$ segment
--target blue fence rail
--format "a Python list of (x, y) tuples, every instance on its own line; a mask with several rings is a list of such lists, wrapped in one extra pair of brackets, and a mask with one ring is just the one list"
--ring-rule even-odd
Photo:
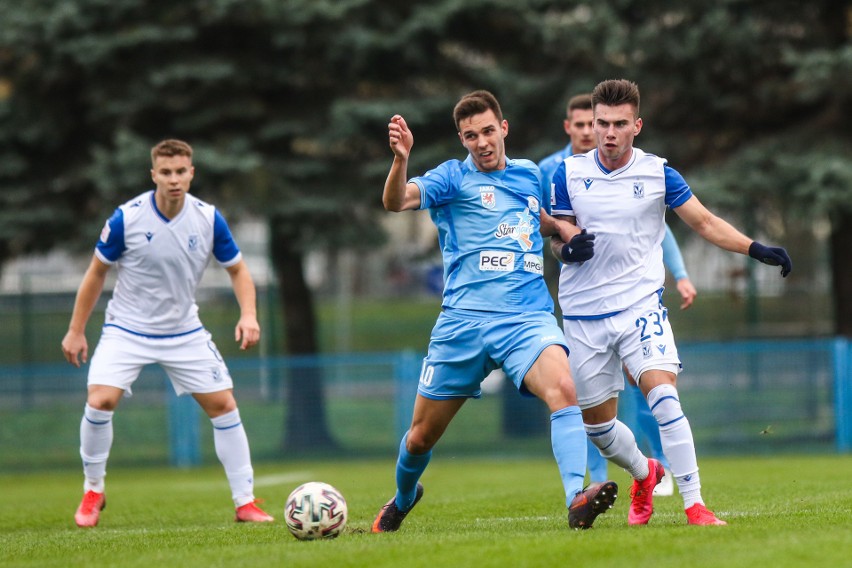
[[(851, 451), (852, 447), (852, 342), (846, 338), (682, 344), (678, 347), (685, 368), (677, 383), (701, 453), (765, 453), (789, 451)], [(288, 389), (299, 388), (300, 371), (311, 368), (322, 381), (327, 412), (325, 418), (340, 447), (354, 455), (394, 453), (401, 436), (409, 424), (422, 356), (413, 352), (236, 359), (229, 363), (254, 455), (259, 459), (291, 458), (282, 444)], [(63, 364), (0, 367), (0, 469), (79, 466), (77, 432), (85, 396), (85, 372)], [(147, 367), (134, 387), (134, 398), (121, 404), (115, 418), (116, 440), (111, 463), (167, 463), (184, 468), (214, 459), (210, 429), (191, 397), (176, 397), (160, 369)], [(491, 385), (481, 400), (468, 402), (441, 442), (442, 451), (489, 450), (493, 453), (548, 446), (546, 408), (532, 405), (521, 419), (542, 424), (542, 428), (522, 429), (535, 439), (510, 440), (514, 428), (505, 428), (505, 397), (517, 397), (506, 380)]]

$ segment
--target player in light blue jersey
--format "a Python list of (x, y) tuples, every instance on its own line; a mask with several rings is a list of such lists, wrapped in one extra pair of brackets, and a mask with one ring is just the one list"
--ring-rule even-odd
[(554, 200), (553, 215), (576, 225), (595, 237), (594, 257), (584, 262), (570, 262), (571, 245), (555, 235), (550, 242), (553, 255), (566, 261), (560, 273), (559, 297), (566, 339), (571, 351), (571, 367), (587, 433), (606, 458), (628, 471), (634, 479), (628, 521), (632, 525), (647, 524), (653, 512), (653, 490), (664, 474), (663, 465), (641, 454), (631, 430), (617, 419), (617, 396), (624, 387), (621, 362), (636, 379), (660, 428), (662, 446), (683, 500), (689, 525), (725, 525), (703, 503), (692, 431), (679, 402), (676, 381), (681, 366), (668, 317), (661, 300), (664, 275), (661, 244), (665, 234), (665, 208), (671, 208), (703, 238), (725, 250), (748, 255), (768, 265), (781, 266), (782, 277), (792, 270), (792, 260), (783, 248), (766, 246), (749, 238), (704, 207), (680, 175), (663, 160), (632, 146), (641, 129), (638, 86), (627, 80), (608, 80), (597, 85), (592, 94), (597, 149), (565, 159), (553, 177)]
[[(566, 158), (575, 154), (583, 154), (596, 148), (596, 139), (591, 98), (591, 94), (579, 94), (570, 98), (566, 106), (566, 117), (563, 122), (563, 128), (569, 139), (569, 145), (545, 158), (539, 164), (545, 182), (550, 183), (556, 171)], [(689, 308), (697, 292), (688, 277), (678, 245), (670, 228), (666, 224), (666, 235), (662, 243), (664, 263), (676, 280), (677, 288), (683, 299), (682, 309)], [(627, 389), (631, 394), (641, 399), (641, 404), (633, 403), (638, 431), (647, 443), (654, 458), (660, 460), (668, 471), (669, 467), (661, 448), (658, 425), (644, 402), (644, 398), (628, 373), (628, 379), (633, 388)], [(600, 482), (607, 480), (607, 460), (602, 456), (590, 438), (587, 443), (587, 466), (591, 483)], [(656, 495), (672, 495), (673, 485), (669, 475), (655, 489)]]
[(570, 528), (589, 528), (597, 516), (611, 507), (617, 495), (617, 485), (610, 481), (583, 489), (586, 455), (584, 433), (564, 340), (553, 314), (553, 303), (543, 278), (543, 236), (559, 234), (570, 243), (579, 231), (570, 224), (556, 221), (546, 212), (551, 200), (535, 163), (506, 157), (504, 141), (509, 129), (496, 99), (488, 91), (475, 91), (461, 98), (452, 113), (460, 140), (470, 155), (463, 161), (450, 160), (418, 177), (407, 180), (408, 161), (414, 138), (403, 116), (395, 115), (389, 123), (389, 143), (395, 157), (383, 190), (383, 205), (390, 211), (428, 209), (438, 229), (444, 264), (444, 285), (442, 311), (432, 332), (427, 355), (423, 362), (411, 425), (401, 442), (396, 469), (397, 493), (383, 506), (372, 526), (372, 532), (396, 531), (424, 492), (419, 480), (430, 459), (432, 449), (467, 398), (480, 398), (482, 380), (493, 370), (501, 367), (523, 395), (539, 397), (551, 411), (551, 443), (564, 488)]
[(242, 350), (257, 345), (261, 333), (256, 314), (256, 294), (253, 280), (225, 220), (214, 207), (188, 194), (194, 171), (191, 146), (181, 140), (164, 140), (151, 149), (151, 176), (156, 187), (119, 207), (103, 228), (92, 259), (78, 291), (68, 331), (62, 341), (64, 358), (77, 367), (88, 360), (88, 346), (84, 329), (101, 294), (108, 270), (115, 265), (118, 279), (107, 307), (102, 335), (92, 358), (88, 375), (88, 394), (80, 429), (84, 477), (84, 497), (74, 516), (79, 527), (95, 527), (105, 503), (106, 466), (113, 440), (112, 417), (122, 395), (128, 396), (143, 366), (157, 362), (164, 368), (178, 394), (191, 394), (212, 420), (216, 453), (224, 468), (230, 485), (238, 522), (268, 522), (274, 519), (257, 506), (253, 492), (253, 475), (248, 442), (233, 393), (233, 381), (219, 352), (197, 315), (195, 290), (209, 261), (214, 257), (228, 272), (241, 313), (234, 334)]

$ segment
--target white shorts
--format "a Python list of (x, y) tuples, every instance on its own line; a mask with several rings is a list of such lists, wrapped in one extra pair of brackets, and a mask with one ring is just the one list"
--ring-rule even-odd
[(567, 319), (563, 321), (566, 340), (570, 350), (569, 361), (577, 392), (579, 406), (584, 409), (596, 406), (615, 396), (624, 388), (623, 363), (634, 378), (639, 378), (644, 371), (654, 369), (669, 371), (677, 375), (682, 370), (666, 308), (662, 306), (659, 295), (655, 293), (644, 300), (618, 314), (607, 318), (579, 320)]
[(123, 389), (126, 397), (132, 395), (131, 387), (145, 365), (157, 363), (165, 370), (177, 394), (208, 393), (221, 391), (233, 388), (231, 376), (209, 332), (204, 329), (183, 336), (164, 338), (152, 338), (133, 334), (111, 326), (105, 326), (101, 337), (90, 362), (88, 377), (88, 385), (106, 385)]

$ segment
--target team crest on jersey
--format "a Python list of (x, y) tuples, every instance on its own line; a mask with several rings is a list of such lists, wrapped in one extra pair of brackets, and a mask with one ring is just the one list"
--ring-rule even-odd
[(593, 181), (593, 179), (591, 178), (586, 178), (582, 180), (584, 181), (583, 182), (586, 190), (587, 188), (587, 191), (590, 187)]
[(646, 343), (642, 345), (642, 354), (644, 359), (649, 359), (652, 355), (652, 349), (650, 345)]
[(524, 252), (532, 248), (533, 242), (531, 237), (533, 230), (532, 216), (527, 208), (522, 212), (516, 213), (518, 220), (517, 225), (510, 222), (503, 222), (499, 224), (494, 236), (499, 239), (510, 238), (518, 242)]
[(634, 198), (640, 199), (644, 198), (644, 182), (633, 182), (633, 194)]
[(493, 186), (480, 186), (480, 193), (482, 206), (488, 209), (492, 209), (496, 207), (496, 188)]
[(196, 235), (191, 235), (189, 236), (188, 245), (188, 249), (189, 251), (193, 251), (197, 250), (198, 244), (198, 236)]

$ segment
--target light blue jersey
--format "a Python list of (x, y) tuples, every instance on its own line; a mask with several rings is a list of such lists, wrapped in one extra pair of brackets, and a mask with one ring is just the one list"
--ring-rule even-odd
[(506, 158), (506, 169), (490, 172), (479, 172), (469, 156), (465, 161), (450, 160), (412, 180), (421, 190), (421, 208), (430, 210), (431, 217), (438, 229), (444, 268), (443, 308), (510, 313), (537, 311), (553, 312), (553, 303), (543, 278), (543, 240), (540, 234), (540, 208), (550, 209), (549, 193), (542, 181), (538, 167), (530, 160)]
[(571, 142), (569, 144), (562, 149), (546, 157), (539, 162), (538, 165), (541, 171), (542, 178), (547, 186), (550, 187), (552, 183), (553, 176), (558, 168), (564, 161), (568, 157), (574, 154)]

